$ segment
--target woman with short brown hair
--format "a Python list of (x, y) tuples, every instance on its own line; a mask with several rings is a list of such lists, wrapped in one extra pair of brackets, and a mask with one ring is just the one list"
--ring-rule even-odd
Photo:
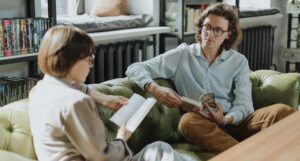
[(94, 161), (168, 161), (183, 160), (182, 157), (167, 144), (162, 142), (156, 142), (146, 146), (141, 152), (134, 156), (133, 155), (126, 142), (132, 134), (123, 126), (119, 129), (115, 140), (108, 142), (105, 137), (105, 128), (99, 116), (93, 99), (109, 108), (118, 109), (121, 105), (126, 104), (126, 99), (119, 96), (109, 96), (98, 92), (94, 90), (87, 90), (85, 93), (77, 89), (82, 86), (88, 74), (90, 69), (93, 65), (93, 58), (94, 44), (92, 40), (86, 33), (75, 27), (65, 26), (55, 26), (46, 33), (41, 43), (40, 48), (38, 62), (41, 69), (45, 74), (44, 78), (31, 90), (29, 98), (29, 116), (34, 145), (38, 160), (45, 161), (67, 161), (72, 160), (81, 161), (85, 160)]

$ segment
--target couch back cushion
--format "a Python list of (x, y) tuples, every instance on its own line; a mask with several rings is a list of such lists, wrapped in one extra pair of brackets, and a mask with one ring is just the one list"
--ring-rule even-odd
[(298, 73), (281, 73), (276, 71), (268, 70), (257, 70), (259, 71), (252, 72), (250, 73), (250, 77), (252, 84), (252, 93), (254, 108), (256, 109), (273, 104), (278, 103), (282, 103), (290, 106), (294, 109), (297, 110), (299, 102), (300, 84), (300, 74)]
[[(180, 120), (181, 112), (178, 108), (169, 108), (164, 106), (157, 103), (138, 127), (128, 142), (129, 145), (134, 152), (137, 152), (142, 149), (145, 145), (150, 143), (154, 141), (160, 140), (170, 142), (177, 142), (182, 138), (177, 128), (179, 120)], [(129, 98), (135, 93), (145, 97), (146, 98), (151, 97), (151, 95), (138, 87), (135, 83), (127, 78), (121, 78), (112, 80), (99, 84), (94, 84), (90, 86), (97, 90), (106, 94), (113, 95), (121, 95)], [(118, 128), (115, 124), (109, 121), (109, 118), (116, 112), (106, 108), (101, 105), (97, 105), (100, 115), (106, 127), (107, 133), (106, 132), (108, 140), (114, 139), (117, 132)], [(161, 79), (157, 79), (156, 82), (161, 85), (175, 89), (174, 85), (172, 84), (170, 80)]]
[(28, 113), (28, 100), (27, 99), (14, 102), (12, 103), (0, 108), (0, 150), (13, 152), (30, 159), (36, 159), (35, 151), (34, 150), (32, 137), (30, 129)]

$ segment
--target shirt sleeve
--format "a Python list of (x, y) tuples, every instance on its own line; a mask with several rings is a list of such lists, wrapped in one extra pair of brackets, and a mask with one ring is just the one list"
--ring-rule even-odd
[(66, 134), (72, 143), (83, 157), (87, 160), (112, 161), (116, 161), (129, 159), (132, 157), (132, 153), (125, 142), (122, 140), (115, 140), (111, 142), (107, 142), (105, 139), (105, 131), (103, 123), (100, 119), (94, 104), (90, 98), (86, 97), (69, 105), (73, 107), (69, 108), (68, 109), (65, 116), (65, 120), (64, 127)]
[(249, 75), (250, 70), (249, 68), (247, 59), (244, 56), (241, 62), (241, 67), (239, 71), (238, 72), (236, 77), (234, 77), (234, 90), (233, 90), (235, 98), (233, 102), (233, 106), (226, 115), (231, 115), (233, 118), (233, 124), (236, 125), (240, 124), (243, 120), (245, 120), (250, 114), (254, 112), (254, 110), (252, 100), (252, 87)]
[(172, 78), (175, 74), (179, 65), (181, 57), (182, 57), (182, 53), (184, 53), (187, 46), (186, 44), (182, 44), (175, 49), (173, 49), (168, 51), (147, 61), (135, 63), (131, 65), (127, 68), (126, 75), (136, 83), (140, 88), (144, 89), (145, 84), (152, 82), (153, 82), (153, 79), (158, 78)]

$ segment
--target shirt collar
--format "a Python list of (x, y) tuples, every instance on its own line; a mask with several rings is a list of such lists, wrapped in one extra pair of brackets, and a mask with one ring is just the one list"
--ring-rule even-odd
[(70, 81), (65, 79), (60, 79), (47, 74), (45, 74), (43, 80), (43, 81), (48, 82), (54, 84), (60, 85), (72, 88), (75, 88), (74, 85), (75, 84)]
[[(230, 50), (227, 50), (223, 49), (223, 50), (220, 55), (221, 56), (218, 56), (220, 60), (224, 61), (225, 60), (231, 55), (231, 54)], [(197, 43), (196, 45), (196, 49), (195, 56), (199, 56), (204, 59), (205, 59), (205, 58), (202, 52), (201, 48), (200, 43)]]

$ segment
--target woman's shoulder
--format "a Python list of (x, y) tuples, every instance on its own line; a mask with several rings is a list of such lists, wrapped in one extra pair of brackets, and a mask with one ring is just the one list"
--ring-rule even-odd
[(91, 103), (92, 101), (91, 97), (84, 93), (83, 93), (80, 91), (76, 89), (72, 89), (72, 92), (70, 92), (66, 99), (68, 104), (71, 105), (81, 104), (85, 104), (86, 105)]

